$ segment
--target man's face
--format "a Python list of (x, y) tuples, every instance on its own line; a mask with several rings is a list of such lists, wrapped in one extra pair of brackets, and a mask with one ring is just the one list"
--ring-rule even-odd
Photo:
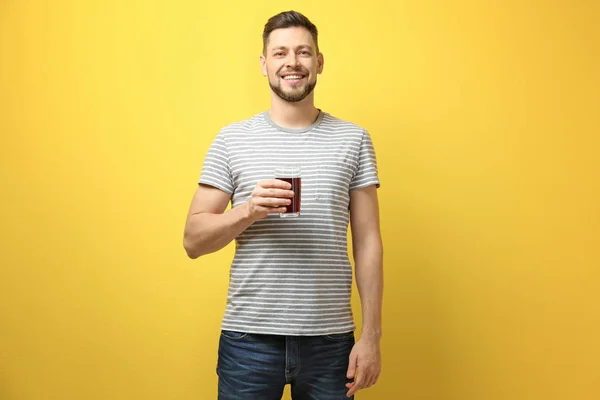
[(323, 56), (317, 53), (315, 44), (309, 31), (301, 27), (277, 29), (270, 34), (266, 49), (266, 55), (261, 56), (261, 65), (263, 75), (268, 77), (269, 84), (274, 93), (284, 100), (290, 102), (299, 102), (308, 96), (316, 86), (318, 74), (322, 73), (323, 63)]

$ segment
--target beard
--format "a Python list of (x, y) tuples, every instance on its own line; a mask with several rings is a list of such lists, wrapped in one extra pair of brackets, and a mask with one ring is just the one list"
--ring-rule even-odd
[(269, 84), (274, 93), (275, 93), (282, 99), (289, 102), (298, 102), (302, 100), (308, 96), (312, 92), (316, 86), (316, 78), (314, 82), (308, 82), (305, 84), (303, 89), (299, 90), (293, 87), (291, 92), (285, 92), (282, 87), (281, 82), (284, 79), (280, 77), (276, 84), (273, 84), (269, 78)]

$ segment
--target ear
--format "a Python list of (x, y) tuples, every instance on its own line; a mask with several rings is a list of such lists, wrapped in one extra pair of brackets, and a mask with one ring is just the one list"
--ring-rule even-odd
[(266, 77), (267, 76), (266, 59), (264, 55), (261, 55), (260, 58), (260, 62), (262, 75)]
[(324, 57), (322, 53), (319, 53), (317, 57), (317, 61), (318, 65), (317, 73), (320, 74), (323, 72), (324, 62)]

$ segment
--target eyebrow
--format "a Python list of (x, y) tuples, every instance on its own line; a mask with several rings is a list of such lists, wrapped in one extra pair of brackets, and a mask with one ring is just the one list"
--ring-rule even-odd
[[(308, 49), (312, 51), (313, 50), (311, 46), (309, 45), (301, 45), (297, 48), (298, 50), (303, 49)], [(270, 51), (284, 50), (288, 50), (288, 48), (284, 46), (278, 46), (274, 48)]]

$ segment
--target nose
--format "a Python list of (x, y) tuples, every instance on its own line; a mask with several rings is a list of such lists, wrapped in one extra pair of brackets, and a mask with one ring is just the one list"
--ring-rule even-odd
[(291, 67), (295, 67), (294, 68), (298, 66), (299, 62), (298, 58), (296, 54), (292, 52), (290, 52), (290, 56), (287, 59), (287, 66)]

